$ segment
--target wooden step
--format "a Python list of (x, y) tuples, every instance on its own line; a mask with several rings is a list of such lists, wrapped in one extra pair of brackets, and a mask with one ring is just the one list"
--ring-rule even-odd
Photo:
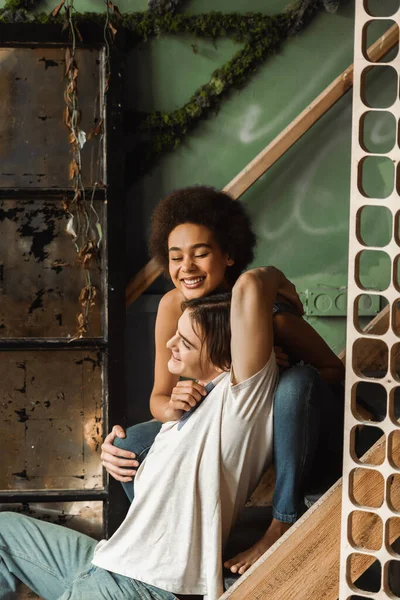
[[(241, 600), (337, 600), (339, 593), (339, 561), (342, 483), (340, 479), (292, 528), (241, 577), (219, 600)], [(357, 497), (372, 503), (380, 494), (379, 486), (371, 485), (370, 471), (360, 468), (356, 472), (354, 483), (354, 491)], [(379, 534), (378, 528), (367, 526), (363, 521), (355, 524), (358, 538), (362, 539), (373, 548)], [(379, 463), (385, 456), (385, 439), (381, 438), (363, 457), (362, 462)], [(371, 565), (371, 557), (365, 556), (352, 567), (352, 582), (356, 581)], [(392, 483), (391, 492), (394, 503), (400, 503), (400, 484), (396, 478)], [(400, 461), (400, 441), (393, 441), (393, 459)], [(400, 527), (391, 531), (391, 544), (400, 536)]]

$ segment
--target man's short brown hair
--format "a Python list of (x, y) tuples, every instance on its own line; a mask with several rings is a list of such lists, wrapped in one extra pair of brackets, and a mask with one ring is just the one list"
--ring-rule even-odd
[(223, 293), (192, 299), (182, 303), (182, 309), (188, 309), (190, 320), (198, 327), (194, 327), (194, 331), (199, 330), (201, 342), (201, 351), (206, 342), (207, 356), (213, 365), (224, 370), (229, 370), (231, 363), (231, 334), (230, 321), (231, 293)]

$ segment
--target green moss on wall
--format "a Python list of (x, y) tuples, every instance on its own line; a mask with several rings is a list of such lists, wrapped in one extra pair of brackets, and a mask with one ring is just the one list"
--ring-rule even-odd
[[(162, 34), (176, 35), (189, 34), (195, 37), (214, 39), (228, 37), (244, 46), (221, 67), (214, 71), (209, 81), (200, 87), (183, 106), (171, 112), (158, 112), (134, 115), (130, 120), (142, 132), (140, 160), (136, 162), (137, 172), (142, 173), (155, 164), (156, 158), (165, 151), (176, 147), (189, 132), (193, 130), (199, 121), (209, 116), (210, 111), (218, 109), (222, 101), (232, 89), (243, 87), (265, 59), (276, 51), (286, 39), (304, 27), (321, 9), (336, 10), (339, 4), (339, 0), (296, 0), (282, 12), (272, 16), (261, 13), (228, 13), (214, 12), (191, 16), (176, 12), (179, 3), (159, 0), (148, 5), (154, 10), (121, 14), (112, 2), (108, 3), (112, 18), (110, 26), (114, 34), (120, 29), (125, 30), (128, 47)], [(36, 12), (41, 0), (7, 0), (4, 9), (0, 10), (0, 23), (23, 22), (46, 24), (64, 21), (62, 2), (50, 15)], [(104, 24), (105, 18), (101, 13), (77, 13), (73, 16), (77, 24), (90, 22)]]

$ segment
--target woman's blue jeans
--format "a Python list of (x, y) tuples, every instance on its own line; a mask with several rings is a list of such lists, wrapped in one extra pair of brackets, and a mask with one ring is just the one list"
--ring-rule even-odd
[[(343, 404), (342, 387), (338, 386), (337, 391), (323, 381), (315, 369), (309, 366), (294, 366), (281, 373), (274, 400), (274, 460), (276, 479), (273, 500), (273, 515), (276, 519), (289, 523), (295, 522), (304, 510), (303, 500), (305, 495), (321, 495), (341, 476), (343, 432)], [(161, 427), (158, 421), (150, 421), (127, 428), (125, 439), (117, 438), (114, 443), (117, 446), (135, 453), (139, 462), (143, 461)], [(122, 484), (131, 502), (134, 494), (133, 482)]]
[(304, 510), (304, 496), (314, 497), (321, 495), (341, 477), (342, 471), (344, 411), (343, 386), (328, 386), (312, 366), (294, 366), (281, 374), (274, 398), (274, 462), (276, 478), (272, 506), (273, 517), (287, 523), (294, 523)]
[(3, 511), (0, 515), (0, 600), (9, 600), (16, 597), (16, 588), (18, 581), (22, 581), (45, 600), (173, 600), (177, 597), (171, 593), (133, 579), (107, 571), (91, 564), (94, 551), (97, 542), (88, 536), (57, 525), (37, 520), (20, 514)]

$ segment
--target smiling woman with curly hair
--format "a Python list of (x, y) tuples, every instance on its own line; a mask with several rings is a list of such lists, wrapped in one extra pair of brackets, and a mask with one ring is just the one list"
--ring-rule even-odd
[(234, 262), (225, 274), (232, 286), (241, 273), (253, 261), (256, 238), (249, 218), (242, 203), (235, 201), (227, 194), (211, 187), (201, 186), (194, 186), (175, 191), (164, 198), (156, 207), (152, 216), (151, 231), (149, 244), (150, 252), (163, 269), (165, 275), (169, 277), (169, 262), (168, 239), (171, 232), (179, 225), (190, 223), (205, 226), (212, 232), (215, 242), (220, 246), (221, 250), (232, 258)]

